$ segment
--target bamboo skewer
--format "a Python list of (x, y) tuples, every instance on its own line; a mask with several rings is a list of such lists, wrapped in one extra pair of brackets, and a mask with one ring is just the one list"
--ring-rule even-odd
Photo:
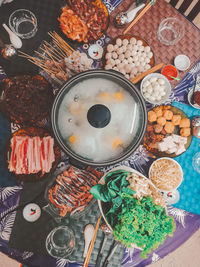
[(151, 0), (144, 8), (139, 14), (131, 23), (128, 27), (123, 33), (125, 35), (137, 22), (151, 7), (154, 3), (155, 5), (156, 0), (151, 1), (153, 0)]
[(90, 244), (88, 252), (86, 257), (84, 263), (83, 267), (88, 267), (89, 262), (92, 251), (96, 237), (99, 226), (102, 216), (100, 216), (97, 222), (95, 229), (94, 235)]
[(164, 66), (164, 63), (160, 63), (150, 69), (137, 76), (134, 78), (130, 79), (130, 81), (134, 84), (135, 84), (145, 77), (147, 75), (156, 71), (160, 69)]

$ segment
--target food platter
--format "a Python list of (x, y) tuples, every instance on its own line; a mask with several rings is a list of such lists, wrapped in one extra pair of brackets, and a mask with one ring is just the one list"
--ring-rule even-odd
[(60, 23), (60, 27), (63, 33), (70, 39), (74, 41), (87, 43), (88, 42), (93, 42), (97, 40), (104, 34), (108, 27), (109, 23), (109, 14), (107, 9), (104, 3), (100, 0), (88, 1), (90, 0), (70, 0), (66, 6), (62, 8), (62, 11), (60, 16), (58, 19)]
[(137, 36), (131, 35), (121, 35), (110, 41), (105, 48), (103, 58), (103, 65), (105, 69), (110, 69), (121, 72), (127, 78), (133, 78), (150, 68), (154, 66), (155, 61), (153, 52), (151, 48), (145, 40)]
[[(178, 156), (185, 152), (189, 147), (191, 143), (192, 139), (190, 121), (184, 112), (176, 107), (168, 105), (162, 105), (156, 107), (149, 111), (148, 123), (146, 133), (144, 138), (143, 143), (147, 150), (154, 154), (157, 157), (169, 157), (173, 158)], [(173, 113), (172, 118), (168, 117), (164, 121), (163, 116), (167, 117), (167, 114), (171, 116), (169, 112), (166, 112), (167, 110)], [(155, 118), (155, 120), (150, 118), (150, 115), (154, 115), (152, 111), (158, 115)], [(168, 148), (162, 143), (166, 141), (166, 139), (168, 144)], [(186, 127), (184, 127), (184, 122), (185, 124)], [(177, 123), (179, 119), (179, 124)]]
[[(36, 137), (37, 136), (41, 138), (45, 137), (50, 136), (50, 135), (47, 130), (45, 130), (41, 128), (30, 127), (28, 128), (24, 128), (20, 129), (13, 133), (13, 137), (20, 136)], [(33, 182), (38, 181), (41, 179), (49, 176), (49, 173), (45, 172), (46, 173), (43, 173), (40, 171), (36, 173), (24, 174), (16, 174), (13, 172), (12, 172), (16, 178), (17, 179), (21, 181), (28, 182)], [(56, 167), (60, 159), (61, 154), (60, 149), (56, 143), (54, 142), (53, 150), (54, 150), (55, 159), (51, 166), (50, 173), (55, 170)], [(7, 143), (4, 150), (4, 156), (7, 166), (9, 166), (9, 162), (11, 157), (11, 148), (10, 146), (11, 138)]]

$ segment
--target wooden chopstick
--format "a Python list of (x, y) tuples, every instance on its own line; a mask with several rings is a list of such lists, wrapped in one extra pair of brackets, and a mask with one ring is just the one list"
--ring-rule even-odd
[(100, 216), (98, 220), (96, 225), (94, 234), (90, 244), (88, 252), (86, 257), (84, 263), (83, 267), (87, 267), (89, 263), (90, 258), (94, 244), (96, 237), (99, 226), (102, 216)]
[(164, 66), (164, 63), (160, 63), (155, 66), (151, 68), (139, 75), (134, 78), (130, 79), (130, 81), (134, 84), (136, 84), (138, 82), (147, 75), (156, 71), (160, 69)]
[(155, 4), (156, 0), (151, 1), (153, 0), (151, 0), (144, 8), (139, 14), (131, 23), (128, 27), (123, 33), (124, 34), (126, 34), (134, 25), (146, 12), (150, 9), (153, 4)]

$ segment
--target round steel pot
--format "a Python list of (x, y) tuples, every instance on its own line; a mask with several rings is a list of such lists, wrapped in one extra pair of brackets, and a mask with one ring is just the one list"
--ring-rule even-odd
[[(121, 74), (119, 72), (106, 70), (90, 70), (81, 73), (73, 77), (66, 82), (60, 90), (57, 95), (54, 101), (52, 109), (51, 118), (52, 126), (55, 137), (62, 150), (69, 156), (73, 163), (76, 162), (75, 165), (96, 166), (105, 166), (115, 164), (125, 159), (131, 155), (138, 147), (143, 139), (146, 130), (147, 120), (147, 112), (146, 108), (145, 103), (138, 89), (127, 79)], [(136, 136), (133, 136), (134, 140), (133, 144), (130, 145), (121, 155), (117, 156), (117, 158), (99, 161), (97, 162), (83, 157), (74, 152), (66, 143), (63, 139), (58, 126), (58, 119), (59, 109), (63, 99), (70, 90), (76, 85), (80, 82), (84, 81), (86, 79), (91, 79), (95, 79), (100, 78), (107, 79), (114, 82), (118, 84), (134, 98), (137, 98), (137, 105), (139, 105), (141, 112), (141, 119), (139, 127)], [(88, 115), (88, 121), (90, 119)]]

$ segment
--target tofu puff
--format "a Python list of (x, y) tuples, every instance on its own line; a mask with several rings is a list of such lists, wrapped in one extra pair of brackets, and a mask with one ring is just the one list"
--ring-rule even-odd
[(183, 118), (182, 120), (181, 118), (180, 125), (179, 124), (180, 128), (186, 127), (187, 128), (191, 127), (190, 126), (190, 119), (186, 118)]
[(164, 110), (163, 115), (163, 117), (167, 120), (171, 120), (173, 116), (173, 112), (169, 110)]
[(176, 126), (180, 124), (181, 120), (181, 116), (179, 115), (173, 115), (172, 120), (171, 120), (174, 125)]
[(168, 133), (173, 133), (175, 128), (175, 127), (172, 122), (167, 121), (164, 127), (165, 131)]
[(157, 117), (161, 117), (163, 114), (163, 106), (160, 106), (153, 108), (153, 110), (156, 114)]
[(180, 131), (180, 135), (183, 137), (187, 137), (191, 135), (191, 129), (188, 127), (184, 127), (186, 128), (182, 128)]
[(148, 112), (148, 121), (151, 122), (155, 122), (157, 118), (157, 116), (155, 112), (151, 110), (151, 111)]

